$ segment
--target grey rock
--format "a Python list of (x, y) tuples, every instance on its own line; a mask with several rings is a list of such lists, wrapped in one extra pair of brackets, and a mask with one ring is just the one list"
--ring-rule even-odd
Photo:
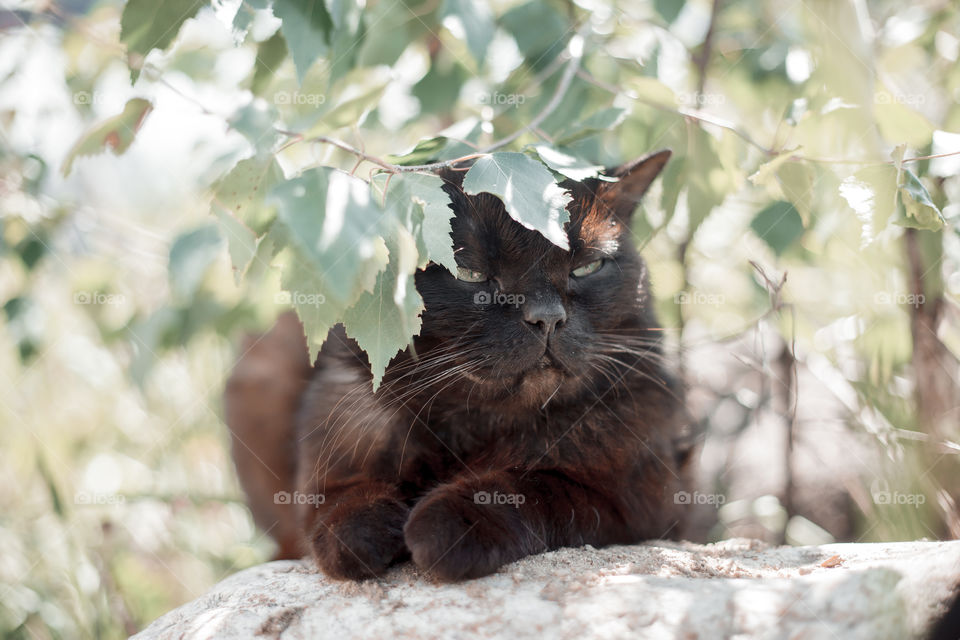
[(410, 564), (399, 566), (380, 579), (357, 583), (334, 581), (318, 573), (308, 561), (278, 561), (247, 569), (219, 583), (206, 595), (171, 611), (134, 636), (137, 640), (281, 638), (285, 640), (395, 638), (437, 639), (456, 638), (560, 638), (807, 639), (832, 638), (872, 640), (922, 638), (960, 587), (960, 541), (836, 544), (813, 547), (770, 547), (756, 540), (734, 539), (710, 545), (664, 542), (604, 548), (565, 549), (530, 557), (507, 566), (493, 576), (456, 584), (437, 584)]

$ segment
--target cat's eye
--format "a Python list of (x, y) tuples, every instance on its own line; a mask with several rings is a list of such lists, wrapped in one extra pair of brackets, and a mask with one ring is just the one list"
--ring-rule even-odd
[(484, 273), (476, 270), (467, 269), (463, 267), (457, 267), (457, 278), (462, 281), (472, 283), (481, 283), (486, 281), (490, 278)]
[(584, 277), (597, 272), (603, 265), (604, 261), (603, 259), (599, 259), (581, 266), (575, 269), (570, 274), (575, 277)]

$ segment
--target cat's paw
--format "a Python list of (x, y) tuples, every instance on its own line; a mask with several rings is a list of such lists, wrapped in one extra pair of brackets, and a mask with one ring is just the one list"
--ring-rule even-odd
[(397, 500), (378, 500), (367, 504), (345, 508), (336, 508), (325, 518), (318, 522), (311, 539), (312, 551), (318, 565), (323, 572), (334, 578), (359, 580), (380, 575), (392, 564), (406, 556), (407, 550), (404, 543), (403, 528), (409, 513), (408, 507)]
[(543, 549), (523, 522), (521, 515), (516, 507), (478, 503), (473, 493), (468, 495), (461, 489), (451, 487), (438, 489), (424, 498), (413, 509), (404, 529), (404, 538), (415, 565), (444, 581), (454, 581), (484, 576), (495, 572), (503, 565)]

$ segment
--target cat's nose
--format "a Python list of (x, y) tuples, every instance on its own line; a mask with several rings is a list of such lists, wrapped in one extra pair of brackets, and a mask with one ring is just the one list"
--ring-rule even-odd
[(567, 318), (565, 308), (560, 300), (549, 300), (545, 301), (530, 302), (523, 305), (523, 310), (524, 320), (529, 324), (539, 328), (543, 332), (548, 335), (554, 332), (565, 323)]

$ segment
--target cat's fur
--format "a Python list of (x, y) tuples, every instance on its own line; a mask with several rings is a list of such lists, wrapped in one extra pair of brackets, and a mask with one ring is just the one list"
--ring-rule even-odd
[[(249, 344), (227, 385), (226, 412), (239, 473), (257, 523), (279, 541), (281, 558), (309, 551), (323, 571), (334, 577), (359, 579), (380, 574), (392, 564), (410, 557), (418, 567), (445, 581), (482, 576), (524, 556), (559, 547), (626, 543), (681, 534), (691, 435), (678, 383), (672, 378), (661, 348), (661, 333), (653, 312), (646, 269), (631, 240), (630, 221), (637, 202), (667, 161), (670, 152), (659, 152), (609, 172), (620, 181), (563, 182), (570, 194), (569, 253), (511, 219), (500, 200), (488, 194), (469, 196), (460, 189), (463, 171), (442, 172), (454, 212), (452, 239), (460, 266), (490, 275), (488, 283), (466, 283), (435, 264), (416, 274), (416, 284), (425, 304), (419, 338), (391, 362), (378, 393), (373, 394), (367, 357), (339, 326), (331, 331), (312, 370), (307, 366), (304, 337), (294, 317), (286, 316), (261, 341)], [(523, 296), (523, 304), (476, 304), (477, 298), (496, 292)], [(607, 260), (595, 274), (575, 278), (570, 271), (599, 258)], [(285, 504), (272, 496), (296, 491), (302, 504)]]

